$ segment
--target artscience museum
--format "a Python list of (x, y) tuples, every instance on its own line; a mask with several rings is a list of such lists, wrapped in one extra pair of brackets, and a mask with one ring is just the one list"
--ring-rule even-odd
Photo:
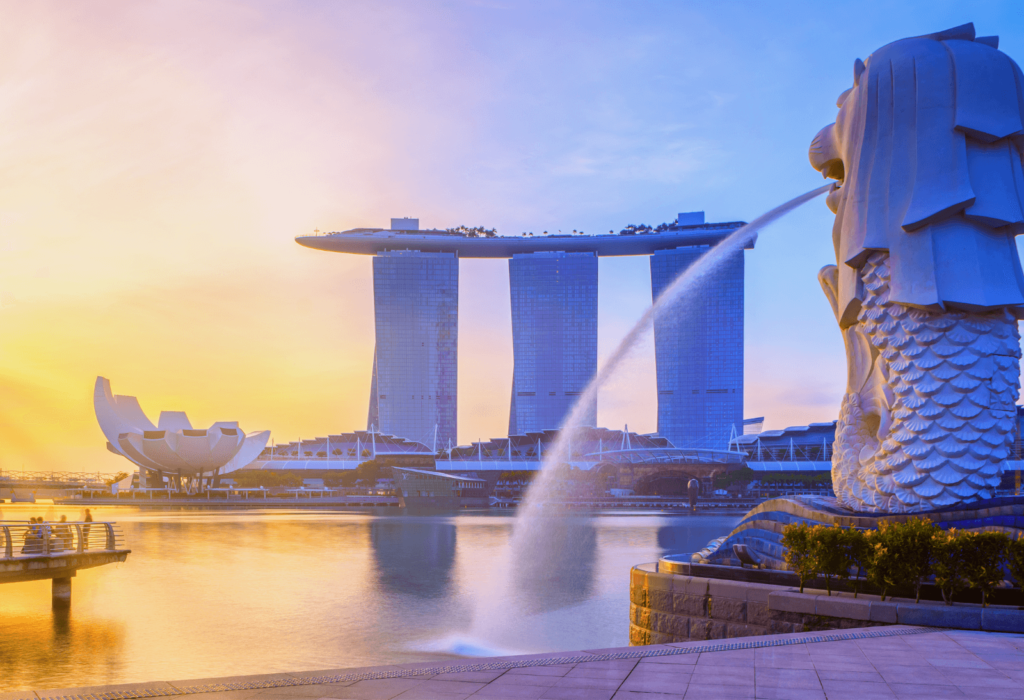
[(145, 415), (135, 396), (113, 395), (108, 378), (97, 377), (94, 393), (94, 407), (97, 420), (107, 440), (107, 448), (138, 466), (144, 484), (163, 488), (165, 476), (181, 485), (185, 479), (215, 478), (241, 468), (257, 458), (269, 441), (271, 431), (244, 433), (235, 421), (217, 422), (205, 429), (195, 429), (184, 412), (162, 411), (156, 425)]

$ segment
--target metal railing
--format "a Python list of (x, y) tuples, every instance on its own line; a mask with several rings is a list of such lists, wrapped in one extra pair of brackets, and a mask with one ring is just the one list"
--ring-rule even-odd
[(3, 560), (49, 556), (120, 550), (126, 548), (123, 534), (115, 522), (46, 522), (39, 524), (0, 522), (0, 552), (3, 552)]

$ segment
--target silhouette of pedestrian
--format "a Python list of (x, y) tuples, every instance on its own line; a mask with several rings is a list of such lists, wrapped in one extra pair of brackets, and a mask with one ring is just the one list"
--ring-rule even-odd
[[(87, 524), (82, 526), (83, 549), (88, 549), (89, 539), (89, 535), (91, 526)], [(93, 518), (89, 509), (85, 510), (84, 522), (89, 523), (93, 522)]]
[(61, 550), (70, 548), (72, 543), (72, 539), (70, 527), (67, 523), (67, 515), (61, 515), (59, 524), (55, 525), (53, 529), (55, 538), (54, 542), (57, 549)]

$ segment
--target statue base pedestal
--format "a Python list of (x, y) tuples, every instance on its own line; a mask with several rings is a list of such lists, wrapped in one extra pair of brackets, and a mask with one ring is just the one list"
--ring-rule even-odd
[[(831, 497), (796, 496), (768, 500), (749, 511), (737, 527), (727, 536), (713, 541), (706, 547), (692, 556), (692, 561), (696, 563), (736, 566), (749, 565), (751, 559), (758, 560), (761, 568), (786, 570), (784, 558), (785, 549), (781, 543), (783, 527), (791, 523), (802, 523), (873, 529), (882, 521), (901, 522), (913, 518), (926, 517), (944, 529), (954, 528), (978, 531), (1002, 531), (1013, 537), (1024, 535), (1024, 496), (1005, 496), (948, 507), (931, 511), (908, 514), (877, 514), (856, 512), (841, 506)], [(745, 561), (741, 560), (735, 549), (735, 545), (742, 545), (740, 552), (745, 547)]]

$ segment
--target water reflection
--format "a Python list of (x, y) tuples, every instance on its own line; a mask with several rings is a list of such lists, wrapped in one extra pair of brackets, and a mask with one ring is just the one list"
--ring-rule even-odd
[[(728, 532), (739, 518), (726, 516), (603, 516), (556, 519), (547, 535), (553, 545), (511, 575), (502, 569), (510, 543), (511, 520), (507, 513), (465, 513), (449, 516), (377, 515), (339, 511), (144, 511), (125, 507), (94, 510), (95, 519), (119, 521), (132, 552), (126, 563), (84, 570), (74, 579), (70, 612), (52, 613), (49, 581), (0, 584), (0, 691), (180, 679), (444, 660), (466, 653), (456, 646), (432, 643), (456, 635), (466, 636), (480, 621), (482, 641), (491, 642), (490, 632), (500, 632), (497, 647), (526, 653), (628, 645), (628, 568), (659, 557), (659, 529), (672, 526), (675, 538), (693, 537), (692, 547)], [(4, 516), (19, 520), (45, 513), (39, 506), (4, 504)], [(57, 508), (53, 516), (79, 517), (79, 509)], [(493, 606), (493, 613), (476, 615), (479, 600)]]
[(0, 688), (52, 688), (77, 683), (79, 678), (102, 683), (115, 682), (97, 679), (120, 679), (124, 661), (125, 625), (122, 621), (100, 620), (83, 615), (75, 616), (73, 610), (49, 611), (49, 600), (37, 600), (43, 596), (28, 595), (35, 601), (45, 603), (38, 613), (8, 614), (8, 606), (23, 596), (16, 594), (3, 597), (5, 614), (0, 617)]
[(394, 593), (412, 595), (422, 598), (438, 598), (447, 595), (452, 584), (452, 575), (456, 552), (456, 526), (450, 522), (431, 520), (409, 519), (377, 520), (370, 524), (370, 540), (373, 551), (378, 583), (382, 588)]
[(70, 633), (71, 612), (69, 607), (62, 606), (57, 608), (52, 608), (52, 626), (55, 639), (59, 639), (66, 638)]

